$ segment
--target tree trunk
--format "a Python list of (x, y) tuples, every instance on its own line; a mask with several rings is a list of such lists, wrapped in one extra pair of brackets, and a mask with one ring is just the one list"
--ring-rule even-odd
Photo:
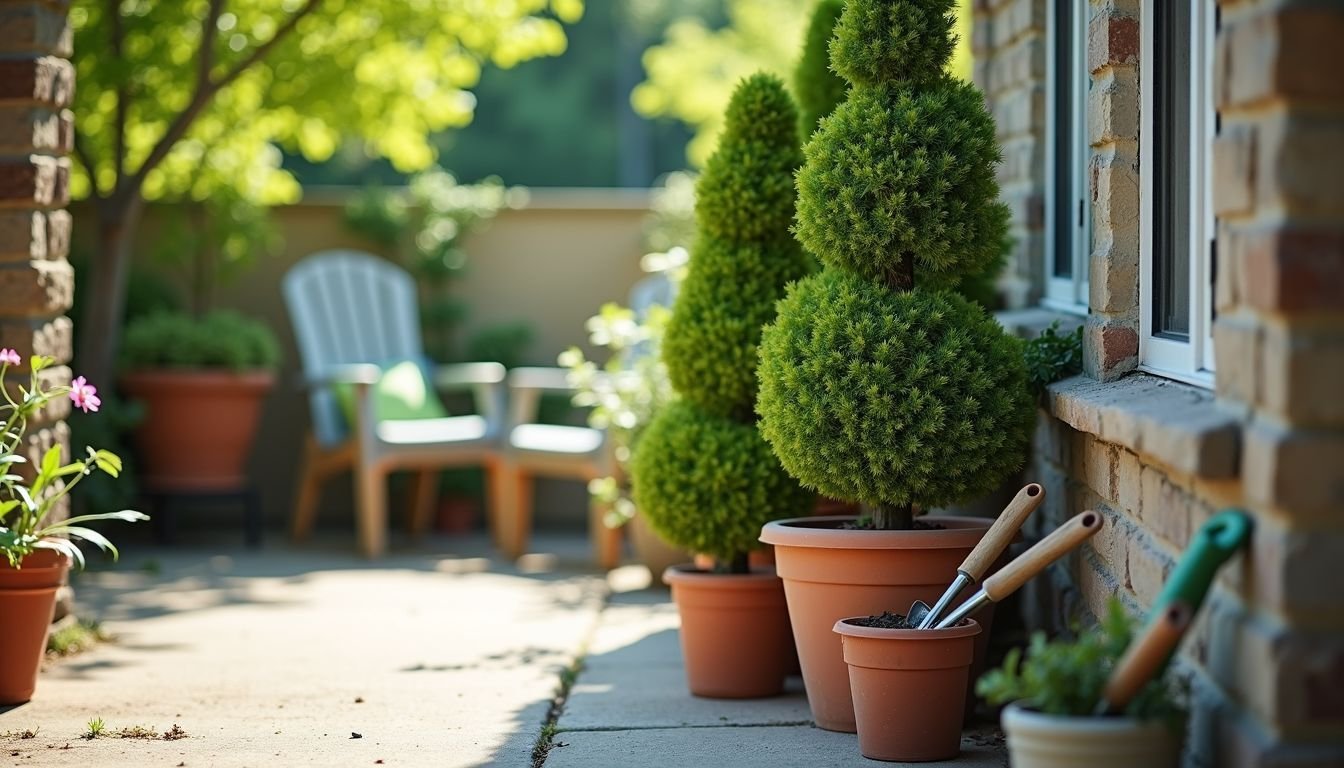
[(111, 386), (120, 339), (124, 314), (125, 290), (133, 241), (143, 207), (143, 199), (137, 194), (108, 200), (97, 206), (98, 224), (97, 250), (91, 261), (86, 285), (76, 287), (86, 290), (83, 312), (79, 322), (77, 361), (81, 374), (99, 386)]
[(749, 559), (749, 554), (744, 552), (734, 554), (731, 558), (723, 559), (716, 559), (713, 571), (717, 573), (738, 574), (746, 574), (751, 573)]
[(872, 509), (872, 516), (874, 527), (879, 530), (911, 530), (914, 524), (913, 505), (896, 505), (880, 504)]

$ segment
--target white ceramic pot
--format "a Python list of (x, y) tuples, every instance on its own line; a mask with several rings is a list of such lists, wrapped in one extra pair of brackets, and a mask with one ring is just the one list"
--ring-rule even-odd
[(1001, 720), (1013, 768), (1177, 768), (1180, 762), (1181, 736), (1162, 723), (1141, 721), (1118, 717), (1071, 717), (1048, 715), (1026, 709), (1015, 703), (1004, 709)]

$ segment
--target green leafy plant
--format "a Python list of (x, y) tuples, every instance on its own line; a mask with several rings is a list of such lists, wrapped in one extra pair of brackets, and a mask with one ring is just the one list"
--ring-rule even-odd
[(99, 737), (106, 731), (106, 722), (100, 717), (93, 717), (87, 724), (85, 733), (82, 737), (87, 740), (91, 740)]
[(139, 318), (127, 324), (122, 352), (122, 364), (129, 368), (220, 368), (237, 371), (253, 369), (275, 369), (280, 362), (280, 349), (274, 333), (262, 323), (234, 312), (219, 310), (198, 318), (176, 313), (160, 313)]
[(85, 556), (71, 539), (84, 540), (117, 557), (117, 548), (101, 533), (84, 524), (107, 520), (135, 521), (149, 519), (142, 513), (133, 510), (73, 516), (62, 520), (53, 519), (58, 505), (82, 480), (97, 471), (116, 477), (121, 471), (121, 459), (109, 451), (88, 448), (85, 460), (63, 462), (64, 447), (56, 444), (44, 452), (40, 461), (31, 466), (23, 454), (28, 442), (27, 429), (30, 420), (47, 411), (53, 400), (67, 396), (75, 407), (87, 413), (97, 411), (101, 403), (96, 388), (79, 376), (68, 385), (45, 387), (42, 372), (53, 365), (53, 359), (40, 356), (30, 358), (27, 384), (11, 387), (5, 379), (9, 368), (22, 362), (14, 349), (0, 349), (0, 393), (5, 401), (0, 406), (0, 492), (0, 548), (11, 567), (20, 568), (25, 557), (40, 549), (49, 549), (65, 555), (82, 567)]
[(73, 656), (90, 649), (100, 643), (110, 641), (113, 637), (104, 630), (98, 622), (89, 620), (80, 620), (50, 632), (48, 637), (46, 651), (48, 656), (59, 657)]
[(830, 114), (845, 98), (848, 87), (847, 82), (830, 69), (829, 43), (844, 6), (844, 0), (818, 0), (805, 35), (803, 53), (794, 71), (793, 84), (800, 111), (800, 135), (807, 138), (815, 130), (822, 118)]
[(1082, 372), (1082, 325), (1067, 333), (1059, 333), (1060, 322), (1056, 320), (1036, 337), (1026, 343), (1024, 353), (1029, 383), (1033, 392), (1040, 398), (1049, 384)]
[[(1118, 600), (1111, 599), (1101, 624), (1093, 630), (1077, 633), (1077, 639), (1048, 641), (1043, 632), (1034, 633), (1025, 655), (1019, 647), (1010, 650), (1000, 668), (989, 671), (978, 680), (975, 691), (991, 703), (1001, 705), (1017, 701), (1028, 707), (1050, 715), (1083, 717), (1092, 716), (1113, 668), (1131, 642), (1135, 627)], [(1185, 716), (1183, 687), (1169, 668), (1164, 675), (1149, 682), (1126, 708), (1123, 715), (1145, 721), (1158, 720), (1178, 724)]]
[(467, 356), (470, 360), (485, 362), (498, 362), (508, 368), (517, 367), (523, 363), (527, 349), (533, 342), (535, 335), (533, 327), (525, 322), (511, 322), (487, 326), (473, 333), (467, 344)]
[(954, 3), (950, 0), (848, 0), (830, 45), (832, 68), (851, 83), (847, 99), (826, 118), (804, 147), (805, 161), (797, 176), (796, 238), (823, 263), (824, 270), (794, 284), (761, 339), (760, 400), (761, 430), (788, 471), (810, 489), (868, 505), (876, 529), (909, 529), (916, 511), (966, 500), (989, 491), (1024, 461), (1033, 414), (1020, 341), (1008, 336), (980, 307), (951, 292), (969, 277), (992, 271), (1005, 243), (1008, 210), (999, 201), (994, 168), (1000, 156), (993, 123), (977, 90), (943, 72), (953, 47)]
[(814, 497), (789, 478), (758, 432), (753, 409), (756, 392), (755, 369), (761, 324), (769, 320), (786, 283), (807, 273), (810, 264), (788, 232), (793, 208), (792, 174), (798, 162), (797, 112), (780, 79), (760, 73), (739, 83), (728, 108), (721, 143), (700, 178), (696, 194), (696, 217), (699, 233), (688, 272), (675, 303), (662, 348), (669, 378), (680, 399), (660, 411), (641, 438), (631, 466), (635, 502), (652, 527), (671, 544), (714, 556), (717, 570), (743, 572), (763, 522), (804, 513)]

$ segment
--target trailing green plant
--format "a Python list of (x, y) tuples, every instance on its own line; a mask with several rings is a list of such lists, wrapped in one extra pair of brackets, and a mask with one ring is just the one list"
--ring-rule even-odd
[[(471, 356), (471, 339), (461, 349), (457, 333), (469, 315), (467, 303), (453, 293), (452, 286), (468, 266), (468, 254), (462, 245), (469, 234), (480, 229), (503, 208), (520, 206), (527, 197), (524, 188), (507, 187), (495, 176), (473, 184), (460, 184), (452, 174), (434, 167), (415, 175), (404, 190), (369, 186), (347, 202), (344, 214), (346, 227), (377, 245), (387, 256), (405, 265), (415, 276), (420, 290), (421, 323), (427, 353), (437, 361), (447, 362)], [(496, 333), (482, 344), (497, 348), (504, 335)]]
[(827, 116), (845, 99), (848, 83), (830, 68), (829, 44), (836, 24), (843, 10), (845, 0), (818, 0), (805, 34), (803, 53), (794, 71), (793, 84), (800, 111), (800, 135), (806, 139), (816, 129), (821, 119)]
[[(1034, 633), (1025, 654), (1018, 647), (1009, 651), (1001, 667), (985, 673), (977, 682), (976, 692), (992, 704), (999, 705), (1017, 702), (1048, 715), (1083, 717), (1092, 716), (1112, 671), (1133, 638), (1135, 626), (1118, 600), (1111, 599), (1099, 627), (1077, 633), (1076, 639), (1048, 641), (1043, 631)], [(1185, 717), (1185, 690), (1169, 667), (1163, 675), (1148, 682), (1122, 714), (1143, 721), (1164, 721), (1176, 727)]]
[(825, 120), (804, 147), (805, 162), (797, 176), (796, 238), (825, 265), (823, 271), (795, 283), (761, 339), (760, 400), (761, 430), (788, 471), (810, 489), (869, 505), (874, 528), (910, 529), (916, 511), (963, 501), (992, 489), (1023, 462), (1033, 414), (1020, 341), (1006, 335), (982, 308), (947, 290), (966, 285), (967, 278), (993, 273), (1005, 244), (1008, 212), (999, 200), (994, 168), (1000, 157), (993, 122), (977, 89), (943, 73), (953, 46), (952, 0), (848, 0), (830, 46), (832, 69), (849, 81), (848, 98)]
[(799, 160), (796, 109), (779, 78), (759, 73), (739, 83), (726, 113), (726, 126), (718, 148), (701, 175), (696, 193), (696, 217), (699, 235), (663, 341), (662, 352), (670, 381), (681, 399), (659, 412), (641, 439), (631, 465), (635, 502), (654, 530), (671, 544), (714, 556), (717, 570), (744, 572), (747, 567), (747, 552), (755, 546), (760, 527), (769, 520), (803, 514), (814, 498), (789, 478), (759, 434), (753, 410), (756, 391), (755, 368), (762, 324), (770, 319), (787, 283), (807, 273), (808, 261), (788, 232), (793, 210), (792, 176)]
[(129, 368), (221, 368), (236, 371), (259, 369), (274, 370), (280, 362), (280, 349), (274, 334), (265, 324), (232, 311), (218, 310), (198, 318), (176, 313), (160, 313), (139, 318), (127, 325), (123, 341), (121, 360), (123, 366)]
[(1038, 398), (1044, 395), (1046, 389), (1050, 384), (1081, 372), (1083, 363), (1082, 340), (1082, 325), (1067, 333), (1059, 333), (1060, 322), (1056, 320), (1036, 337), (1026, 342), (1024, 353), (1030, 387)]
[(523, 364), (528, 347), (533, 343), (535, 336), (534, 328), (528, 323), (519, 321), (492, 325), (481, 328), (471, 335), (467, 343), (467, 357), (471, 360), (481, 362), (498, 362), (509, 369)]

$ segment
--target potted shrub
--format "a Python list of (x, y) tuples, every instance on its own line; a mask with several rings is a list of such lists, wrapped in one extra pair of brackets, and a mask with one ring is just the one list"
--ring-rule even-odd
[(272, 387), (280, 350), (272, 332), (259, 322), (228, 311), (215, 311), (197, 318), (179, 313), (160, 313), (136, 319), (127, 326), (122, 346), (122, 388), (126, 395), (145, 404), (145, 417), (135, 430), (134, 439), (142, 460), (144, 486), (155, 490), (186, 491), (235, 490), (245, 485), (245, 466), (255, 436), (263, 400)]
[[(1047, 642), (1044, 633), (1034, 633), (1025, 657), (1017, 647), (1009, 652), (1002, 666), (985, 674), (977, 684), (977, 692), (993, 704), (1008, 704), (1001, 717), (1013, 765), (1019, 768), (1058, 768), (1085, 765), (1094, 768), (1175, 768), (1179, 763), (1185, 718), (1184, 693), (1170, 669), (1141, 685), (1121, 712), (1099, 716), (1099, 703), (1116, 679), (1113, 673), (1130, 646), (1134, 628), (1118, 601), (1112, 600), (1099, 628), (1078, 634), (1076, 640)], [(1184, 622), (1189, 620), (1188, 608), (1182, 605)]]
[(53, 364), (49, 358), (32, 357), (27, 386), (11, 387), (5, 380), (9, 368), (23, 363), (13, 349), (0, 349), (0, 391), (5, 395), (0, 407), (0, 534), (0, 613), (4, 620), (0, 638), (0, 705), (20, 704), (32, 698), (54, 611), (57, 591), (64, 582), (72, 561), (83, 565), (83, 554), (70, 539), (82, 539), (116, 556), (117, 550), (103, 534), (86, 527), (86, 523), (114, 519), (128, 521), (148, 519), (141, 513), (128, 510), (58, 519), (63, 500), (83, 479), (98, 471), (115, 477), (121, 470), (120, 458), (106, 450), (87, 449), (84, 460), (65, 462), (63, 445), (49, 447), (38, 462), (29, 463), (23, 454), (33, 444), (28, 433), (29, 422), (49, 412), (53, 400), (67, 396), (84, 412), (97, 411), (100, 403), (96, 388), (79, 376), (68, 386), (49, 386), (43, 370)]
[(982, 307), (948, 290), (998, 257), (1004, 238), (1008, 211), (997, 200), (995, 127), (976, 88), (942, 72), (953, 47), (951, 5), (947, 0), (849, 0), (831, 40), (832, 68), (850, 83), (849, 98), (824, 119), (804, 148), (805, 162), (798, 174), (797, 238), (822, 261), (823, 270), (792, 285), (760, 342), (760, 429), (789, 474), (823, 495), (863, 502), (866, 515), (777, 522), (765, 526), (760, 540), (774, 545), (779, 576), (783, 577), (813, 716), (821, 728), (852, 732), (856, 729), (847, 672), (834, 622), (937, 598), (990, 523), (987, 519), (916, 517), (919, 512), (987, 494), (1023, 463), (1034, 413), (1019, 340), (1010, 337)]
[(679, 399), (661, 410), (644, 433), (632, 461), (633, 495), (640, 511), (656, 531), (673, 544), (714, 558), (712, 570), (680, 565), (664, 572), (682, 619), (681, 637), (692, 694), (716, 697), (757, 697), (781, 693), (792, 652), (782, 586), (771, 568), (750, 568), (747, 556), (764, 521), (806, 513), (815, 497), (787, 475), (758, 431), (754, 412), (756, 348), (762, 324), (769, 320), (786, 283), (806, 273), (807, 259), (788, 233), (793, 210), (792, 174), (799, 161), (796, 109), (780, 80), (760, 73), (739, 83), (728, 108), (724, 133), (698, 184), (696, 209), (699, 237), (663, 340), (663, 357)]

